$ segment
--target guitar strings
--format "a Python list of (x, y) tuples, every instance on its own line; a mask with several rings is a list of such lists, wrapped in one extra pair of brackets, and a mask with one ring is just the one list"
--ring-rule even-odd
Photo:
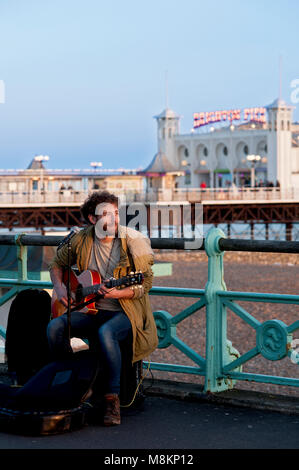
[[(123, 281), (123, 279), (125, 279), (129, 277), (130, 277), (130, 275), (124, 277), (123, 278), (115, 279), (115, 281), (119, 281), (122, 280), (121, 284), (125, 284), (126, 282), (127, 281)], [(87, 289), (87, 287), (83, 287), (76, 289), (76, 292), (79, 292), (85, 290), (83, 289)], [(103, 283), (99, 284), (96, 285), (101, 286), (103, 284), (105, 284), (105, 282), (109, 282), (111, 280), (109, 279), (105, 280), (104, 279)], [(135, 274), (133, 275), (132, 276), (133, 277), (137, 275)], [(131, 285), (131, 283), (127, 284), (130, 285)], [(96, 287), (94, 286), (89, 286), (92, 287)], [(136, 282), (133, 283), (136, 284)], [(137, 284), (139, 283), (138, 281)], [(116, 287), (115, 285), (114, 287)]]

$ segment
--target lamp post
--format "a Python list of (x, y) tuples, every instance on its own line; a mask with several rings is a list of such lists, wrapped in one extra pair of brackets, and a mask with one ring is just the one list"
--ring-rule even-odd
[(91, 165), (94, 169), (95, 171), (96, 169), (97, 168), (102, 167), (102, 162), (98, 162), (92, 161), (94, 162), (90, 162), (90, 167)]
[(184, 170), (185, 178), (185, 185), (189, 185), (191, 182), (191, 174), (189, 169), (187, 168), (191, 166), (191, 164), (186, 161), (188, 160), (183, 159), (181, 162), (181, 166), (187, 169)]
[[(96, 173), (96, 169), (102, 167), (102, 162), (92, 161), (94, 162), (90, 162), (90, 166), (94, 168), (94, 173)], [(93, 183), (93, 189), (94, 189), (98, 188), (98, 184), (97, 186), (95, 176), (93, 179), (92, 177)]]
[(41, 178), (41, 191), (45, 190), (44, 189), (44, 167), (43, 167), (41, 162), (46, 161), (47, 161), (51, 158), (49, 156), (43, 155), (38, 155), (34, 157), (34, 160), (40, 162)]
[(247, 157), (246, 157), (249, 162), (251, 162), (251, 187), (254, 187), (255, 185), (255, 164), (259, 162), (261, 160), (261, 156), (260, 155), (256, 155), (252, 154), (251, 155), (247, 155)]
[[(206, 184), (205, 180), (201, 178), (200, 177), (201, 182), (200, 187), (201, 189), (205, 189), (207, 185)], [(206, 164), (207, 164), (206, 160), (202, 159), (201, 161), (200, 159), (200, 166), (204, 168), (205, 168)]]

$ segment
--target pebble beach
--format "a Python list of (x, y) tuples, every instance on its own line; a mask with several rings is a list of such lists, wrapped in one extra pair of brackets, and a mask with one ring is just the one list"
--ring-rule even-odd
[[(299, 291), (299, 257), (295, 254), (252, 253), (244, 252), (225, 252), (224, 257), (224, 279), (227, 290), (232, 291), (289, 294), (297, 295)], [(204, 289), (208, 278), (208, 259), (204, 252), (188, 252), (155, 250), (155, 262), (172, 262), (172, 276), (155, 277), (153, 285), (157, 286), (184, 287)], [(177, 325), (177, 336), (203, 357), (205, 357), (205, 337), (206, 311), (204, 307)], [(261, 322), (272, 319), (278, 319), (289, 325), (299, 318), (299, 305), (247, 302), (238, 302), (243, 308)], [(278, 361), (271, 361), (266, 359), (259, 354), (243, 365), (243, 372), (289, 377), (299, 377), (298, 365), (294, 364), (288, 357)], [(239, 353), (243, 354), (253, 348), (256, 343), (256, 334), (254, 329), (229, 310), (227, 310), (227, 336)], [(189, 298), (150, 296), (153, 311), (166, 310), (174, 316), (196, 300)], [(242, 381), (237, 381), (234, 387), (240, 389), (247, 389), (277, 394), (299, 396), (299, 388), (262, 383)], [(187, 365), (195, 365), (192, 361), (171, 345), (165, 349), (158, 349), (150, 356), (150, 362), (176, 363)], [(168, 373), (152, 370), (152, 377), (204, 384), (204, 377), (187, 374)], [(294, 331), (293, 339), (299, 338), (299, 331)]]

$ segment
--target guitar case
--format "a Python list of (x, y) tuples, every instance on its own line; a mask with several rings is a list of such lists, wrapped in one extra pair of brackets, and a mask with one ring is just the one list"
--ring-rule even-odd
[(22, 386), (15, 386), (0, 384), (0, 431), (27, 435), (48, 435), (68, 432), (82, 427), (87, 424), (90, 411), (87, 400), (91, 394), (95, 380), (101, 370), (98, 355), (85, 350), (73, 354), (67, 359), (50, 363), (42, 368)]
[(46, 333), (48, 324), (51, 316), (51, 297), (47, 291), (39, 289), (25, 289), (17, 294), (10, 306), (7, 323), (6, 334), (5, 349), (6, 361), (9, 373), (15, 377), (15, 382), (20, 385), (23, 385), (45, 365), (49, 362), (49, 358), (48, 345)]

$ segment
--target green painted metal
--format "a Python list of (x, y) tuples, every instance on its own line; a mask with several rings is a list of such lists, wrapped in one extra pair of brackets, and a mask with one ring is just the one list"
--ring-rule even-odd
[(292, 333), (299, 328), (299, 321), (296, 321), (289, 326), (280, 320), (276, 319), (267, 320), (262, 323), (258, 321), (248, 312), (242, 307), (236, 303), (237, 300), (242, 301), (277, 303), (299, 305), (299, 296), (295, 295), (265, 294), (261, 293), (223, 292), (218, 291), (218, 295), (223, 305), (228, 308), (238, 316), (256, 331), (256, 346), (237, 359), (224, 366), (222, 370), (224, 375), (232, 379), (270, 383), (280, 385), (299, 386), (299, 379), (252, 373), (250, 374), (240, 371), (236, 372), (234, 368), (244, 364), (259, 354), (265, 358), (272, 361), (280, 360), (287, 356), (295, 362), (299, 363), (299, 354), (293, 349), (292, 344), (293, 337)]
[(190, 306), (183, 310), (173, 318), (172, 323), (173, 324), (177, 324), (182, 321), (189, 316), (199, 310), (203, 308), (206, 304), (206, 302), (205, 297), (201, 298), (201, 299)]
[(19, 281), (14, 279), (0, 279), (0, 287), (11, 287), (11, 289), (2, 296), (0, 298), (0, 306), (4, 305), (8, 301), (15, 297), (16, 294), (22, 290), (30, 288), (47, 289), (52, 289), (53, 287), (52, 283), (47, 281), (24, 280)]
[(6, 329), (2, 326), (0, 326), (0, 337), (3, 337), (1, 338), (6, 339)]
[[(4, 327), (0, 325), (0, 338), (2, 338), (5, 342), (6, 336), (6, 331)], [(0, 348), (0, 354), (4, 354), (5, 352), (5, 348), (6, 347), (2, 346)]]
[[(255, 318), (239, 305), (231, 301), (225, 299), (221, 302), (225, 305), (231, 310), (235, 313), (243, 320), (246, 322), (255, 329), (256, 329), (260, 326), (260, 322), (255, 319)], [(220, 297), (221, 299), (221, 295), (220, 293)]]
[(205, 371), (200, 368), (192, 366), (180, 365), (175, 364), (159, 363), (144, 361), (142, 366), (147, 369), (150, 364), (150, 368), (154, 370), (169, 372), (180, 373), (195, 375), (205, 376)]
[(18, 290), (16, 287), (13, 287), (0, 298), (0, 306), (4, 305), (5, 303), (11, 299), (17, 294)]
[(205, 291), (202, 289), (182, 288), (174, 287), (176, 288), (170, 287), (152, 287), (151, 291), (150, 292), (151, 295), (173, 296), (186, 297), (201, 297), (205, 295)]
[(267, 359), (274, 361), (282, 359), (288, 354), (287, 345), (291, 343), (292, 339), (292, 335), (288, 335), (287, 326), (282, 321), (274, 319), (272, 320), (266, 321), (258, 327), (257, 331), (256, 340), (258, 350), (261, 355)]
[(288, 332), (291, 333), (296, 330), (299, 329), (299, 322), (298, 320), (296, 321), (292, 324), (287, 327)]
[(266, 383), (278, 385), (291, 386), (298, 387), (299, 385), (299, 380), (295, 378), (284, 377), (259, 374), (244, 373), (232, 372), (231, 377), (236, 380), (241, 380), (257, 382), (262, 383)]
[(27, 258), (28, 250), (27, 246), (22, 246), (19, 241), (20, 239), (20, 235), (15, 236), (17, 247), (18, 268), (18, 279), (24, 281), (28, 280), (27, 269)]
[(236, 368), (241, 366), (242, 365), (246, 362), (250, 360), (254, 357), (259, 354), (259, 351), (257, 347), (255, 347), (250, 350), (230, 363), (224, 366), (223, 369), (222, 369), (224, 373), (227, 373)]
[[(49, 271), (39, 271), (41, 272), (27, 271), (28, 279), (35, 280), (50, 281), (50, 276)], [(18, 279), (19, 274), (17, 271), (1, 270), (0, 271), (0, 278), (3, 278)]]
[(30, 280), (31, 279), (26, 280), (6, 279), (0, 279), (0, 286), (3, 287), (14, 287), (18, 290), (26, 288), (34, 288), (49, 289), (53, 289), (53, 285), (52, 282), (48, 281)]
[[(205, 240), (205, 250), (208, 257), (208, 281), (204, 289), (164, 287), (152, 287), (150, 294), (163, 297), (173, 296), (194, 299), (193, 303), (174, 316), (166, 310), (159, 310), (154, 313), (159, 339), (159, 350), (172, 346), (180, 350), (194, 365), (175, 364), (152, 362), (144, 362), (145, 369), (149, 364), (153, 370), (203, 376), (205, 377), (205, 391), (214, 393), (233, 388), (236, 382), (241, 380), (260, 382), (299, 387), (299, 379), (261, 374), (247, 373), (243, 371), (243, 366), (258, 354), (271, 361), (277, 361), (288, 356), (293, 363), (299, 363), (299, 350), (294, 349), (293, 334), (299, 327), (299, 319), (288, 325), (278, 319), (267, 320), (262, 323), (237, 302), (261, 302), (299, 305), (299, 296), (279, 294), (235, 292), (227, 291), (224, 279), (223, 263), (224, 253), (219, 246), (220, 239), (225, 239), (224, 233), (217, 228), (211, 228)], [(13, 298), (19, 291), (29, 288), (52, 289), (52, 284), (47, 276), (40, 280), (28, 278), (27, 263), (27, 246), (23, 246), (21, 242), (22, 237), (19, 235), (14, 238), (17, 246), (18, 266), (17, 276), (0, 279), (0, 286), (10, 288), (0, 299), (0, 307)], [(206, 349), (204, 358), (179, 338), (177, 328), (178, 324), (193, 314), (206, 314)], [(234, 347), (232, 343), (227, 337), (227, 309), (247, 323), (256, 333), (256, 345), (248, 351), (241, 355)], [(4, 327), (0, 325), (0, 337), (5, 340), (6, 332)]]
[(220, 300), (217, 292), (226, 291), (223, 268), (223, 253), (219, 248), (219, 240), (226, 237), (220, 229), (211, 229), (208, 233), (205, 242), (205, 249), (209, 259), (208, 268), (208, 281), (205, 288), (206, 306), (206, 367), (205, 392), (218, 392), (226, 390), (233, 387), (234, 383), (229, 376), (225, 377), (222, 372), (223, 366), (240, 356), (238, 352), (227, 339), (227, 329), (226, 308)]
[[(172, 316), (169, 312), (161, 310), (153, 313), (156, 323), (159, 341), (158, 347), (161, 349), (166, 348), (172, 345), (174, 346), (182, 352), (190, 359), (196, 363), (200, 368), (190, 369), (190, 366), (180, 365), (179, 371), (185, 373), (190, 373), (191, 369), (193, 374), (195, 369), (200, 375), (204, 375), (205, 365), (205, 359), (179, 338), (177, 336), (176, 328), (177, 324), (196, 312), (202, 309), (206, 305), (204, 291), (193, 290), (185, 289), (180, 289), (179, 291), (175, 288), (161, 288), (153, 288), (155, 294), (159, 293), (159, 294), (180, 296), (185, 297), (187, 293), (189, 297), (192, 294), (202, 297), (201, 299), (174, 316)], [(158, 363), (151, 363), (151, 369), (162, 370), (164, 366)], [(178, 371), (176, 365), (172, 364), (174, 370)], [(170, 365), (168, 365), (166, 370), (169, 370)]]
[(297, 295), (284, 294), (266, 293), (256, 293), (236, 292), (228, 291), (224, 292), (219, 290), (218, 295), (223, 298), (228, 298), (232, 300), (236, 299), (244, 301), (248, 301), (267, 302), (276, 303), (295, 304), (299, 304), (299, 296)]

